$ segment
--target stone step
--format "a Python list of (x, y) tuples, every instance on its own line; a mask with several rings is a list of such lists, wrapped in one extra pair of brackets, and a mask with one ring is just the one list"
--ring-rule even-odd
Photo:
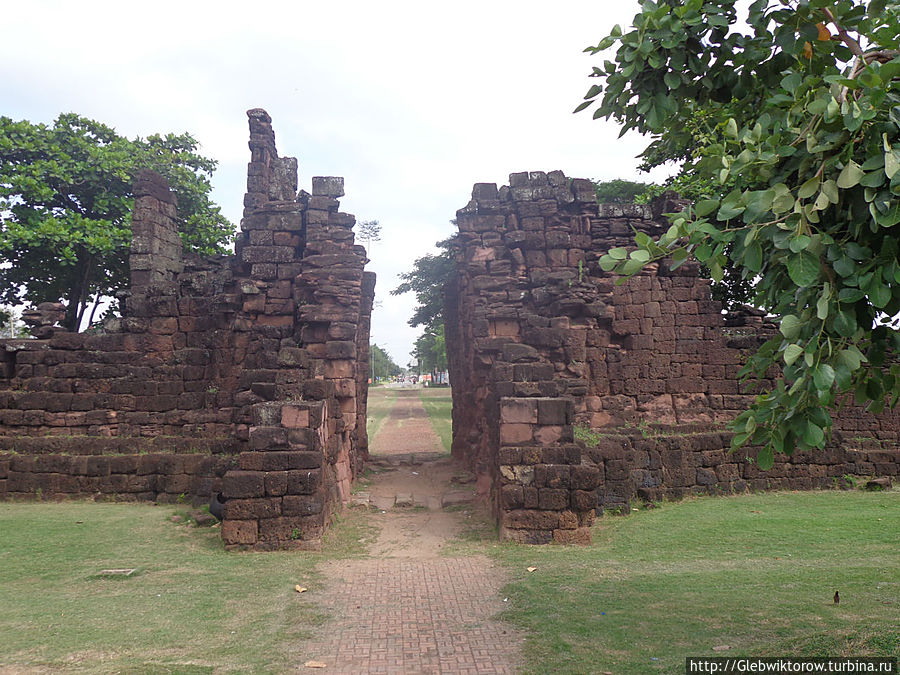
[(370, 455), (367, 464), (374, 467), (385, 468), (393, 468), (401, 466), (415, 466), (434, 461), (449, 458), (446, 453), (434, 452), (420, 452), (416, 453), (406, 453), (394, 455)]
[(388, 510), (394, 508), (404, 509), (413, 507), (424, 508), (433, 511), (470, 504), (476, 502), (477, 496), (475, 490), (458, 490), (437, 495), (419, 496), (409, 493), (399, 493), (392, 495), (373, 495), (368, 492), (355, 493), (351, 499), (351, 504), (357, 506), (373, 506), (381, 510)]

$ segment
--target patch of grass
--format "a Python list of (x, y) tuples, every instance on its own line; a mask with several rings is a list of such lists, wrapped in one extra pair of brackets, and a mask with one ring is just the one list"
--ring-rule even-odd
[(424, 388), (419, 391), (420, 399), (436, 434), (439, 436), (444, 449), (448, 454), (451, 450), (452, 430), (452, 397), (450, 388), (438, 388), (432, 389)]
[(585, 446), (590, 448), (598, 446), (603, 437), (599, 433), (595, 432), (589, 427), (585, 425), (575, 425), (573, 428), (574, 437), (576, 441), (582, 442)]
[[(625, 674), (682, 672), (685, 656), (726, 655), (779, 656), (900, 655), (900, 552), (900, 493), (825, 492), (779, 493), (689, 500), (635, 513), (628, 518), (602, 518), (594, 528), (594, 544), (589, 547), (533, 547), (491, 543), (486, 536), (481, 549), (504, 563), (513, 581), (503, 591), (510, 604), (502, 617), (527, 630), (526, 673), (582, 673), (606, 671)], [(840, 590), (841, 604), (833, 605), (834, 590)], [(713, 647), (725, 645), (729, 649), (713, 652)]]
[[(328, 532), (322, 552), (225, 553), (217, 529), (183, 527), (170, 522), (171, 510), (144, 504), (101, 504), (72, 501), (61, 503), (0, 503), (0, 635), (0, 662), (11, 668), (42, 667), (56, 672), (203, 673), (285, 672), (294, 664), (303, 639), (326, 619), (315, 603), (315, 591), (325, 581), (315, 572), (315, 564), (327, 558), (360, 555), (372, 534), (364, 516), (342, 515)], [(128, 577), (97, 577), (105, 568), (138, 568), (140, 572)], [(298, 583), (311, 589), (301, 596), (293, 590)]]
[(391, 410), (396, 402), (398, 390), (380, 387), (374, 390), (371, 384), (369, 388), (367, 404), (367, 432), (370, 442), (380, 429)]

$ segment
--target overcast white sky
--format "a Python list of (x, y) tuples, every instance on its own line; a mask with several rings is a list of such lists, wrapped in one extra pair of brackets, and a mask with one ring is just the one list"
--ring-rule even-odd
[(561, 169), (570, 177), (653, 179), (637, 173), (635, 156), (646, 144), (639, 136), (618, 139), (614, 124), (592, 120), (589, 112), (570, 114), (592, 82), (586, 75), (603, 60), (581, 51), (607, 34), (614, 23), (630, 24), (638, 0), (457, 1), (440, 3), (381, 1), (255, 2), (159, 0), (152, 3), (88, 0), (30, 0), (3, 4), (4, 37), (0, 44), (0, 115), (50, 124), (60, 112), (74, 112), (109, 124), (126, 136), (188, 131), (202, 143), (202, 153), (218, 160), (213, 197), (236, 226), (240, 222), (248, 153), (247, 108), (263, 107), (272, 115), (279, 155), (299, 157), (301, 186), (309, 190), (312, 175), (344, 175), (346, 192), (341, 208), (363, 220), (377, 219), (382, 225), (382, 240), (371, 247), (369, 268), (378, 274), (372, 338), (404, 366), (419, 330), (406, 326), (415, 299), (388, 294), (415, 258), (434, 251), (433, 243), (454, 233), (449, 221), (468, 202), (474, 182), (507, 183), (510, 172)]

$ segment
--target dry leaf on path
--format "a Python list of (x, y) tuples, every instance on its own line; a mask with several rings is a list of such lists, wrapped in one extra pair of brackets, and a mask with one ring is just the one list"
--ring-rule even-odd
[(304, 665), (309, 668), (326, 668), (327, 664), (323, 662), (311, 660), (312, 661), (307, 661)]
[(295, 585), (295, 591), (299, 593), (302, 593), (307, 591), (308, 589), (299, 585)]
[(533, 567), (528, 567), (527, 570), (529, 572), (533, 572), (538, 568), (531, 566)]

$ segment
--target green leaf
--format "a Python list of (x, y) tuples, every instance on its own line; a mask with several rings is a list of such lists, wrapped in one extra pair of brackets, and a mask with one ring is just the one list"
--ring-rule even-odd
[(785, 348), (783, 356), (784, 360), (787, 365), (792, 365), (804, 352), (803, 348), (796, 344), (792, 343)]
[(837, 353), (837, 361), (846, 366), (849, 370), (854, 371), (861, 365), (861, 354), (855, 350), (843, 349)]
[(782, 317), (779, 329), (781, 333), (786, 339), (791, 340), (795, 339), (799, 336), (802, 323), (797, 316), (788, 314)]
[(809, 236), (801, 234), (790, 238), (789, 247), (792, 252), (797, 253), (806, 249), (812, 240)]
[(813, 374), (813, 380), (815, 385), (818, 390), (826, 390), (831, 388), (835, 378), (835, 372), (831, 365), (825, 364), (819, 364)]
[(884, 153), (884, 172), (888, 179), (892, 179), (896, 173), (900, 170), (900, 157), (898, 157), (896, 151), (891, 150)]
[(772, 448), (765, 446), (759, 450), (756, 459), (756, 463), (760, 470), (767, 471), (771, 469), (774, 465), (774, 458)]
[(817, 318), (824, 321), (828, 317), (829, 311), (829, 298), (824, 295), (818, 299), (816, 306), (817, 310)]
[(824, 443), (824, 430), (812, 421), (808, 421), (802, 436), (803, 441), (810, 447), (821, 447)]
[(616, 247), (609, 250), (607, 255), (609, 255), (612, 259), (617, 260), (625, 260), (628, 256), (628, 252), (626, 248), (622, 247)]
[(600, 257), (599, 264), (602, 270), (608, 272), (613, 271), (619, 262), (618, 260), (613, 258), (608, 253)]
[(732, 138), (737, 138), (738, 133), (738, 129), (737, 124), (734, 118), (729, 118), (726, 124), (725, 131), (726, 135)]
[(835, 313), (833, 323), (835, 331), (842, 337), (849, 338), (854, 335), (858, 327), (855, 317), (850, 312), (844, 311)]
[(591, 100), (588, 100), (581, 103), (573, 110), (573, 114), (581, 111), (585, 109), (595, 102)]
[(820, 186), (821, 180), (817, 175), (802, 184), (798, 191), (798, 196), (802, 199), (806, 199), (810, 197), (818, 191)]
[(647, 263), (650, 259), (650, 254), (647, 250), (641, 249), (637, 249), (630, 252), (629, 257), (633, 260), (643, 263)]
[(749, 247), (745, 250), (743, 263), (747, 268), (756, 273), (760, 271), (762, 266), (763, 254), (762, 248), (759, 242), (753, 241)]
[(890, 288), (879, 283), (874, 283), (867, 289), (868, 295), (872, 305), (880, 309), (885, 307), (890, 302), (892, 295)]
[[(842, 189), (848, 189), (853, 187), (858, 184), (863, 177), (864, 173), (860, 166), (855, 162), (850, 160), (840, 173), (837, 180), (837, 186)], [(833, 203), (838, 201), (834, 198)]]
[(698, 202), (695, 207), (695, 212), (698, 217), (705, 217), (717, 209), (719, 205), (719, 199), (705, 199)]
[(651, 244), (652, 240), (650, 236), (643, 232), (637, 231), (634, 237), (635, 242), (639, 247), (646, 248)]
[(778, 195), (773, 201), (772, 210), (776, 215), (788, 212), (794, 208), (795, 200), (791, 193)]
[(788, 273), (792, 281), (800, 287), (805, 287), (813, 285), (819, 278), (820, 264), (818, 258), (807, 251), (803, 251), (790, 257), (787, 263)]
[(636, 273), (642, 269), (644, 263), (639, 260), (633, 259), (629, 259), (622, 264), (621, 270), (622, 274), (630, 276)]
[(883, 213), (879, 213), (875, 220), (881, 227), (888, 228), (892, 227), (900, 221), (900, 203), (895, 203), (891, 209)]

